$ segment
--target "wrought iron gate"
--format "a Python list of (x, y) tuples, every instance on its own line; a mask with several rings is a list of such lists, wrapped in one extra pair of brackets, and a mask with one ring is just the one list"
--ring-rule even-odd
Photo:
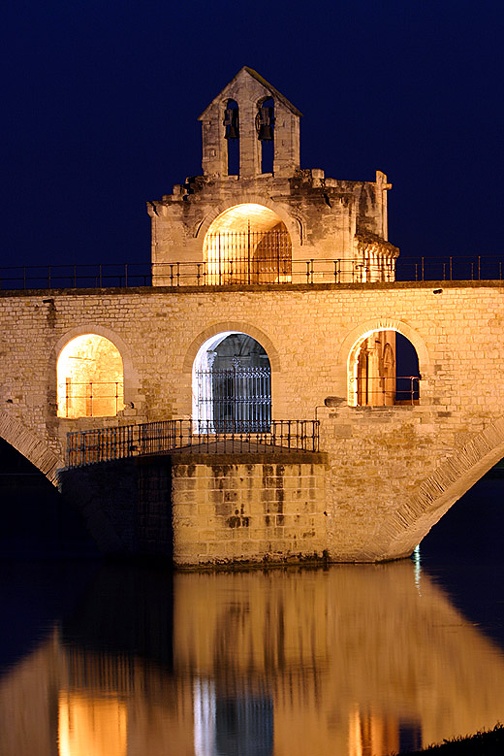
[(229, 369), (218, 369), (198, 370), (197, 375), (199, 420), (206, 420), (216, 433), (237, 432), (269, 432), (271, 420), (271, 372), (269, 367), (249, 367), (237, 366)]
[(264, 232), (251, 231), (250, 226), (247, 232), (228, 232), (206, 235), (206, 259), (208, 267), (208, 276), (211, 283), (218, 284), (234, 283), (239, 284), (252, 284), (288, 281), (292, 275), (292, 247), (290, 237), (287, 230), (272, 230)]

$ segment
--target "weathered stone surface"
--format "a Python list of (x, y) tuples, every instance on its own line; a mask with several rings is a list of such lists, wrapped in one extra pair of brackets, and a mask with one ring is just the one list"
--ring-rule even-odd
[[(220, 337), (236, 333), (258, 342), (271, 368), (271, 419), (319, 419), (321, 448), (328, 466), (308, 475), (306, 463), (274, 462), (246, 467), (240, 459), (174, 465), (169, 472), (131, 478), (134, 492), (121, 503), (112, 492), (108, 506), (99, 501), (98, 473), (87, 477), (98, 498), (89, 492), (83, 506), (101, 534), (103, 548), (155, 552), (172, 538), (178, 563), (273, 559), (324, 553), (333, 561), (377, 561), (407, 556), (449, 507), (504, 454), (504, 400), (502, 328), (504, 321), (504, 285), (500, 282), (397, 283), (393, 280), (396, 249), (388, 241), (386, 196), (391, 185), (379, 170), (373, 182), (328, 179), (321, 169), (301, 169), (299, 157), (299, 111), (257, 72), (244, 67), (203, 112), (203, 172), (148, 207), (152, 220), (153, 288), (0, 292), (0, 435), (27, 457), (54, 483), (65, 459), (67, 432), (193, 416), (193, 397), (199, 394), (194, 375), (201, 349), (208, 357)], [(123, 364), (125, 405), (113, 417), (58, 417), (57, 362), (66, 344), (81, 335), (97, 335), (112, 342)], [(396, 333), (410, 341), (418, 357), (420, 380), (419, 401), (396, 406), (394, 365)], [(362, 375), (387, 381), (378, 407), (358, 396)], [(243, 253), (238, 244), (221, 256), (223, 234), (261, 237)], [(265, 171), (261, 126), (274, 130), (272, 168)], [(280, 234), (286, 246), (277, 248), (276, 268), (262, 247), (265, 234)], [(232, 174), (228, 151), (231, 136), (239, 138), (239, 165)], [(233, 266), (245, 262), (248, 278), (234, 279)]]
[[(504, 455), (504, 384), (502, 377), (501, 321), (504, 317), (504, 285), (492, 283), (444, 283), (442, 298), (432, 296), (432, 284), (406, 283), (297, 287), (251, 287), (246, 290), (205, 290), (197, 292), (159, 288), (131, 290), (53, 292), (55, 322), (46, 321), (44, 301), (48, 292), (2, 293), (0, 297), (2, 372), (0, 391), (2, 435), (52, 479), (65, 457), (66, 433), (70, 430), (190, 416), (192, 409), (192, 366), (196, 352), (211, 332), (232, 329), (250, 333), (266, 346), (272, 367), (273, 418), (310, 418), (317, 414), (321, 422), (321, 450), (329, 454), (329, 472), (326, 479), (327, 549), (332, 560), (379, 560), (407, 555), (456, 499)], [(105, 334), (120, 347), (125, 369), (125, 396), (130, 408), (116, 417), (68, 419), (56, 417), (56, 404), (47, 398), (56, 396), (56, 362), (58, 351), (85, 323), (88, 330)], [(391, 327), (409, 338), (417, 350), (421, 375), (420, 402), (415, 406), (376, 407), (324, 406), (325, 397), (348, 397), (347, 359), (354, 343), (372, 327)]]

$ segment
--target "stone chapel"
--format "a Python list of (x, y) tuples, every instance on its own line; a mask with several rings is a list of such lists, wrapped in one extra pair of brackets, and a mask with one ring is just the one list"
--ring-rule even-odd
[[(391, 187), (384, 172), (376, 171), (375, 181), (352, 181), (329, 178), (320, 168), (302, 169), (300, 163), (300, 111), (272, 85), (250, 67), (243, 67), (202, 113), (202, 174), (173, 187), (172, 193), (147, 204), (152, 223), (152, 263), (153, 285), (234, 285), (238, 287), (264, 285), (393, 281), (399, 250), (388, 241), (387, 192)], [(388, 405), (395, 402), (395, 333), (386, 330), (374, 333), (360, 345), (356, 360), (357, 404)], [(226, 342), (210, 344), (200, 368), (209, 370), (227, 369), (232, 362), (259, 368), (267, 358), (258, 345), (245, 335), (229, 334)], [(207, 417), (200, 407), (198, 417)]]

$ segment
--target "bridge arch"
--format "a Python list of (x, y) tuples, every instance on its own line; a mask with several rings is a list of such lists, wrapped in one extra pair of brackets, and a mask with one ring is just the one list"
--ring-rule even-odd
[[(66, 332), (56, 343), (50, 357), (49, 371), (51, 387), (56, 399), (57, 415), (66, 416), (61, 410), (61, 387), (58, 383), (59, 379), (58, 375), (61, 356), (70, 346), (73, 341), (85, 336), (96, 337), (109, 343), (116, 356), (115, 362), (117, 363), (115, 369), (120, 378), (120, 397), (115, 395), (115, 412), (103, 412), (98, 414), (117, 414), (124, 406), (132, 403), (134, 399), (134, 393), (138, 382), (129, 347), (119, 335), (110, 329), (93, 323), (75, 327)], [(75, 415), (78, 416), (85, 416), (86, 412)]]
[(0, 413), (0, 437), (12, 446), (39, 470), (54, 486), (58, 488), (58, 471), (65, 466), (64, 460), (51, 450), (46, 441), (40, 438), (21, 422), (5, 413)]
[(490, 424), (482, 431), (471, 438), (451, 455), (444, 459), (397, 511), (393, 519), (376, 533), (377, 559), (388, 553), (395, 557), (408, 556), (446, 512), (496, 464), (504, 457), (504, 416)]
[(363, 400), (360, 396), (359, 381), (360, 360), (362, 356), (362, 347), (375, 334), (379, 334), (380, 348), (385, 365), (379, 368), (383, 373), (379, 382), (384, 384), (383, 399), (380, 404), (394, 404), (396, 392), (404, 392), (405, 398), (408, 393), (413, 401), (413, 381), (411, 381), (411, 391), (406, 385), (401, 387), (395, 383), (395, 333), (399, 334), (405, 338), (415, 350), (418, 361), (418, 372), (419, 380), (414, 385), (419, 385), (421, 379), (425, 379), (430, 371), (430, 361), (426, 345), (421, 336), (410, 326), (402, 321), (392, 318), (381, 318), (364, 322), (351, 330), (344, 339), (338, 353), (337, 363), (339, 367), (337, 375), (339, 382), (338, 388), (340, 395), (348, 397), (349, 406), (357, 406), (361, 404), (368, 404), (372, 406), (375, 402)]

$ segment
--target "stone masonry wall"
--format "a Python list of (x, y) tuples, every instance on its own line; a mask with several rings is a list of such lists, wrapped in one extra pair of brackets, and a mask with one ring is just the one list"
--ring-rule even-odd
[(174, 561), (178, 566), (201, 564), (225, 564), (241, 562), (258, 562), (271, 563), (321, 560), (327, 553), (327, 514), (325, 510), (325, 468), (320, 457), (309, 462), (281, 460), (270, 454), (270, 459), (257, 463), (257, 455), (239, 463), (228, 455), (220, 460), (175, 460), (172, 475), (172, 509), (174, 540)]
[[(504, 397), (502, 328), (504, 321), (504, 286), (498, 282), (476, 283), (412, 283), (293, 286), (187, 290), (149, 289), (3, 293), (0, 297), (0, 353), (3, 361), (0, 382), (0, 428), (7, 440), (28, 457), (40, 457), (41, 442), (51, 452), (51, 470), (56, 459), (64, 460), (66, 432), (93, 427), (191, 416), (192, 410), (192, 366), (199, 348), (208, 338), (227, 330), (243, 331), (259, 341), (268, 353), (272, 368), (273, 419), (309, 419), (317, 416), (321, 421), (321, 450), (329, 456), (326, 490), (328, 549), (333, 559), (374, 560), (403, 556), (414, 547), (456, 499), (504, 455)], [(56, 417), (56, 363), (59, 352), (73, 336), (88, 332), (104, 335), (117, 345), (124, 362), (126, 407), (117, 417), (68, 420)], [(359, 338), (378, 328), (398, 330), (413, 343), (419, 356), (421, 379), (419, 406), (382, 408), (349, 407), (348, 357)], [(331, 408), (323, 405), (327, 397), (336, 398)]]

